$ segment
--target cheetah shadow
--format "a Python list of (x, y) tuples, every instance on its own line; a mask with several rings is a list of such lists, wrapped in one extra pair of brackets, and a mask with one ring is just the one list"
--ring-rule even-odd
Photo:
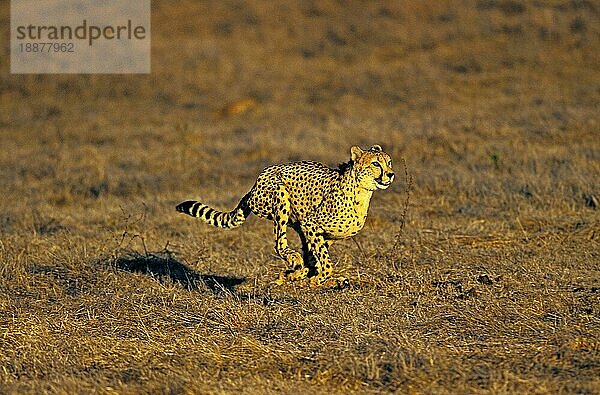
[(151, 253), (142, 254), (135, 252), (130, 252), (122, 256), (118, 257), (113, 261), (116, 268), (122, 271), (145, 274), (157, 279), (162, 282), (169, 280), (182, 286), (189, 291), (197, 291), (203, 288), (207, 288), (216, 295), (220, 295), (226, 292), (233, 294), (235, 293), (235, 287), (245, 282), (247, 278), (241, 277), (223, 276), (202, 274), (198, 273), (186, 265), (175, 258), (168, 250), (167, 252)]

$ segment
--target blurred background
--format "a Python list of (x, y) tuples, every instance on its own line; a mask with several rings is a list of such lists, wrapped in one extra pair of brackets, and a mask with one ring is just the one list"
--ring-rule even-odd
[[(49, 184), (50, 200), (111, 195), (148, 195), (179, 190), (189, 193), (201, 186), (221, 189), (244, 179), (243, 190), (251, 186), (251, 178), (269, 163), (311, 158), (333, 164), (347, 159), (350, 145), (381, 144), (396, 160), (405, 157), (414, 176), (416, 189), (429, 196), (445, 195), (449, 200), (462, 193), (490, 195), (515, 191), (517, 201), (532, 194), (540, 197), (539, 203), (575, 206), (584, 204), (583, 194), (592, 195), (598, 178), (599, 36), (599, 5), (589, 1), (544, 1), (480, 0), (476, 1), (298, 2), (225, 1), (221, 2), (155, 1), (152, 5), (152, 74), (144, 75), (8, 75), (8, 42), (3, 45), (2, 74), (0, 78), (3, 182), (21, 195), (14, 186), (24, 179)], [(3, 28), (8, 35), (8, 18), (5, 10)], [(75, 161), (74, 166), (61, 166), (60, 161)]]

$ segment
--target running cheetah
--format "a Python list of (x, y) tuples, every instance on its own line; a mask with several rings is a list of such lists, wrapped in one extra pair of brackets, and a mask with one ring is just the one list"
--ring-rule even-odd
[[(318, 286), (343, 288), (349, 285), (348, 279), (343, 277), (332, 277), (332, 265), (329, 258), (328, 247), (336, 240), (345, 239), (356, 235), (364, 226), (371, 197), (375, 189), (387, 189), (394, 179), (391, 159), (378, 144), (365, 151), (355, 145), (351, 149), (351, 160), (334, 169), (317, 162), (307, 161), (271, 166), (263, 170), (252, 189), (243, 197), (235, 209), (229, 212), (221, 212), (199, 202), (190, 200), (177, 205), (176, 210), (200, 219), (211, 225), (223, 228), (233, 228), (241, 225), (251, 213), (274, 222), (274, 228), (277, 254), (289, 264), (289, 270), (283, 271), (275, 283), (281, 286), (284, 282), (309, 278), (310, 287)], [(286, 235), (288, 225), (300, 235), (303, 255), (289, 247)]]

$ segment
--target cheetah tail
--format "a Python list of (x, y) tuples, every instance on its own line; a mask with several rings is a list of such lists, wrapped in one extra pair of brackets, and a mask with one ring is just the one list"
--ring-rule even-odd
[(183, 202), (176, 206), (176, 210), (194, 217), (200, 218), (204, 222), (217, 227), (224, 228), (234, 228), (242, 225), (245, 220), (251, 212), (247, 204), (248, 196), (247, 194), (239, 203), (235, 209), (229, 212), (222, 212), (214, 209), (200, 202), (191, 200)]

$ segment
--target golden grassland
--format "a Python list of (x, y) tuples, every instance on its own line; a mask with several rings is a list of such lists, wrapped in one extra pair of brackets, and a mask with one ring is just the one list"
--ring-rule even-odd
[[(154, 1), (152, 7), (152, 73), (148, 75), (9, 75), (9, 42), (2, 46), (0, 85), (0, 393), (382, 393), (600, 393), (600, 218), (598, 211), (600, 168), (600, 6), (595, 1), (527, 1), (483, 0), (420, 2), (238, 2)], [(332, 246), (337, 272), (349, 277), (353, 285), (344, 291), (312, 290), (304, 285), (270, 286), (284, 265), (274, 255), (271, 224), (251, 217), (242, 228), (228, 231), (212, 228), (174, 212), (175, 203), (194, 197), (221, 209), (233, 208), (266, 165), (301, 159), (320, 160), (333, 166), (348, 159), (350, 146), (380, 144), (394, 157), (398, 179), (390, 189), (375, 193), (365, 229), (356, 238)], [(413, 180), (406, 214), (407, 185), (402, 158)], [(2, 4), (3, 37), (8, 37), (8, 7)]]

